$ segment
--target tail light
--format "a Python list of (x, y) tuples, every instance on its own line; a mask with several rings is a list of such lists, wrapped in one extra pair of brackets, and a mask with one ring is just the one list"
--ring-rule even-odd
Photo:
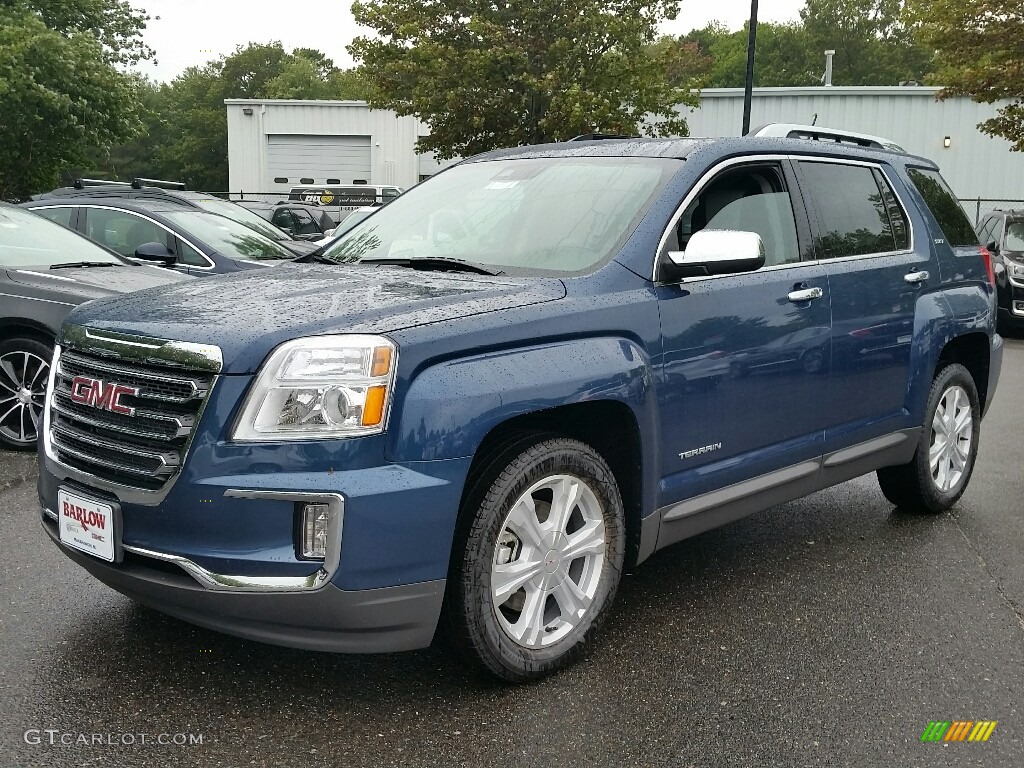
[(986, 269), (987, 277), (990, 286), (995, 286), (995, 277), (992, 256), (988, 249), (983, 246), (979, 249)]

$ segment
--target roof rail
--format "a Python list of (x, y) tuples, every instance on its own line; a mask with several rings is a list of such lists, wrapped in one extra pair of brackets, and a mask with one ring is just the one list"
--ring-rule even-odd
[(141, 189), (145, 186), (150, 186), (183, 191), (186, 190), (186, 185), (182, 182), (137, 177), (132, 181), (130, 186), (136, 189)]
[(611, 140), (634, 139), (643, 137), (636, 135), (614, 134), (597, 133), (590, 133), (576, 136), (568, 140), (569, 142), (580, 141)]
[(843, 144), (850, 144), (864, 147), (905, 152), (904, 148), (887, 138), (836, 129), (806, 125), (779, 123), (771, 123), (752, 130), (748, 135), (759, 137), (790, 138), (820, 141), (828, 141)]
[(127, 182), (123, 182), (100, 179), (79, 178), (74, 181), (73, 186), (74, 189), (83, 189), (89, 186), (132, 186)]

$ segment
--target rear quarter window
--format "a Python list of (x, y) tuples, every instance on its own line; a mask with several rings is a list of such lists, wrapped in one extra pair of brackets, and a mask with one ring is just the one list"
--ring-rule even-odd
[(914, 185), (924, 200), (928, 208), (936, 220), (948, 244), (954, 247), (977, 246), (979, 242), (978, 237), (969, 219), (955, 196), (939, 173), (932, 169), (909, 168), (908, 173)]

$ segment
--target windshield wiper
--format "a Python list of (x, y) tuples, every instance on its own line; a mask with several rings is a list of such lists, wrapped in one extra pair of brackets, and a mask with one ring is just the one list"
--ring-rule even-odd
[(365, 264), (391, 265), (423, 270), (438, 270), (463, 271), (492, 276), (503, 275), (503, 271), (495, 270), (476, 263), (457, 258), (436, 256), (432, 257), (408, 258), (383, 258), (361, 259), (356, 263)]
[(340, 263), (334, 260), (327, 258), (317, 251), (313, 251), (309, 253), (298, 257), (292, 260), (297, 263), (306, 263), (315, 262), (336, 265)]
[(53, 270), (57, 269), (74, 268), (103, 267), (123, 266), (121, 264), (114, 262), (84, 261), (80, 261), (78, 262), (71, 262), (51, 265), (49, 269)]

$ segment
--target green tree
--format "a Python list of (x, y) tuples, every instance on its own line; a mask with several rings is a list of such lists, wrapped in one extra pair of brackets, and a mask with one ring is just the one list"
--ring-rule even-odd
[(995, 117), (982, 122), (978, 127), (985, 133), (1007, 139), (1015, 151), (1024, 151), (1024, 5), (1018, 0), (911, 0), (907, 5), (907, 20), (914, 25), (919, 40), (936, 51), (940, 66), (936, 77), (946, 86), (941, 96), (966, 95), (981, 103), (993, 103), (1004, 99), (1011, 102), (998, 110)]
[(313, 49), (299, 48), (289, 53), (277, 42), (240, 47), (232, 54), (186, 70), (169, 83), (160, 85), (143, 81), (140, 85), (143, 127), (139, 136), (118, 146), (94, 154), (91, 166), (82, 172), (121, 180), (141, 176), (184, 181), (190, 188), (211, 191), (226, 191), (228, 182), (226, 98), (357, 99), (364, 97), (365, 88), (355, 70), (341, 70), (324, 54)]
[(927, 80), (934, 67), (932, 51), (917, 44), (909, 27), (902, 18), (903, 1), (899, 0), (808, 0), (801, 12), (802, 24), (810, 49), (819, 62), (819, 72), (824, 70), (824, 49), (836, 50), (833, 62), (833, 84), (838, 85), (896, 85), (903, 80)]
[(62, 170), (85, 163), (96, 150), (128, 139), (141, 128), (138, 98), (139, 81), (114, 66), (150, 56), (138, 37), (147, 19), (120, 0), (5, 0), (0, 6), (0, 137), (0, 198), (23, 198), (58, 184)]
[[(688, 91), (669, 84), (664, 75), (671, 65), (668, 52), (653, 47), (659, 21), (676, 17), (679, 3), (666, 0), (609, 0), (600, 4), (589, 0), (510, 0), (500, 3), (459, 0), (358, 0), (351, 6), (357, 23), (375, 30), (377, 36), (357, 38), (349, 47), (368, 86), (370, 105), (420, 117), (431, 126), (431, 134), (419, 140), (420, 151), (433, 150), (442, 158), (472, 154), (498, 147), (564, 139), (594, 130), (665, 135), (686, 133), (685, 121), (674, 109), (677, 104), (697, 102)], [(657, 123), (645, 124), (644, 115), (656, 115)]]

